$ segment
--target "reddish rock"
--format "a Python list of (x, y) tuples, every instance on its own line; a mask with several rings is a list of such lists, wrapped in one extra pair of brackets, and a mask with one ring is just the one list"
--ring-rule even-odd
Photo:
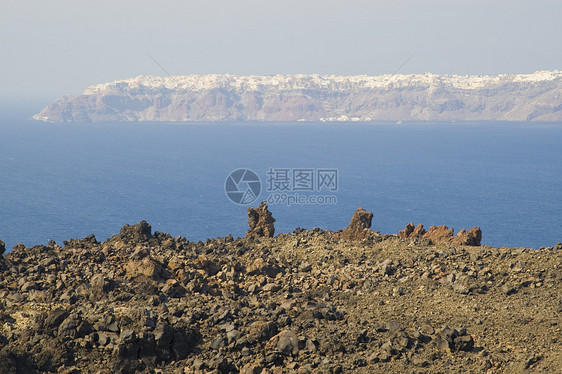
[(472, 227), (468, 232), (463, 228), (456, 236), (453, 241), (456, 244), (462, 245), (477, 246), (481, 245), (482, 232), (480, 227)]
[(415, 228), (413, 223), (409, 223), (405, 228), (399, 232), (398, 236), (403, 239), (410, 238), (421, 238), (428, 239), (434, 242), (445, 242), (457, 245), (462, 245), (479, 246), (481, 242), (482, 233), (479, 227), (472, 228), (467, 232), (464, 228), (454, 237), (454, 229), (450, 229), (446, 226), (431, 226), (428, 232), (424, 228), (420, 223)]
[(423, 226), (422, 224), (418, 224), (415, 229), (413, 233), (412, 234), (413, 237), (423, 237), (424, 234), (425, 236), (426, 231)]
[(408, 223), (410, 224), (407, 224), (405, 229), (401, 230), (398, 235), (399, 237), (403, 239), (408, 238), (421, 238), (426, 232), (422, 224), (418, 224), (415, 228), (413, 223)]
[(248, 223), (250, 230), (247, 231), (246, 236), (247, 238), (254, 237), (273, 237), (275, 232), (274, 225), (275, 220), (272, 216), (271, 212), (269, 212), (267, 205), (264, 200), (257, 208), (248, 208)]
[(411, 237), (411, 235), (413, 232), (415, 228), (414, 224), (412, 223), (408, 223), (405, 228), (398, 233), (399, 238), (403, 239)]
[(373, 213), (369, 212), (365, 210), (360, 206), (355, 212), (353, 216), (349, 225), (341, 232), (339, 236), (341, 239), (345, 239), (349, 240), (364, 239), (372, 235), (374, 231), (370, 230), (373, 216)]
[(440, 226), (430, 226), (430, 229), (423, 236), (423, 238), (429, 239), (435, 242), (442, 241), (448, 241), (452, 239), (454, 235), (454, 229), (450, 229), (445, 225)]

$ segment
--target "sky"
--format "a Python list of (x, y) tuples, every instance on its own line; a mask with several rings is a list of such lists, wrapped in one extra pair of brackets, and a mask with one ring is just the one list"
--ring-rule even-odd
[(172, 75), (218, 73), (245, 74), (336, 74), (340, 75), (401, 73), (476, 74), (529, 73), (539, 70), (562, 70), (562, 0), (398, 0), (394, 1), (362, 0), (286, 0), (280, 1), (258, 0), (181, 0), (103, 0), (89, 1), (67, 0), (0, 0), (0, 100), (41, 100), (48, 102), (62, 95), (77, 95), (91, 85), (143, 75), (167, 75), (151, 56)]

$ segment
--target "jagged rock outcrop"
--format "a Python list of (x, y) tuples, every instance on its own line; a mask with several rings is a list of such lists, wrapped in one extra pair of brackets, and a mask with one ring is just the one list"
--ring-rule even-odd
[(248, 208), (248, 224), (250, 229), (247, 231), (246, 236), (248, 238), (259, 237), (273, 237), (275, 232), (274, 225), (275, 220), (272, 216), (272, 212), (269, 212), (268, 207), (264, 200), (257, 208)]
[(487, 76), (467, 76), (426, 74), (408, 75), (357, 76), (311, 75), (240, 76), (215, 74), (166, 77), (143, 76), (89, 87), (80, 96), (59, 98), (33, 117), (37, 120), (57, 122), (112, 121), (367, 121), (447, 121), (462, 120), (485, 121), (562, 121), (562, 105), (559, 100), (562, 93), (562, 71), (543, 71), (530, 74)]
[(5, 251), (5, 244), (1, 239), (0, 241), (0, 255), (2, 255)]
[(458, 233), (452, 242), (462, 245), (481, 246), (482, 232), (480, 227), (474, 227), (467, 231), (464, 229), (458, 232)]
[(373, 235), (374, 233), (370, 228), (372, 223), (373, 213), (365, 210), (360, 206), (354, 213), (349, 225), (339, 233), (338, 238), (348, 240), (365, 239)]
[(452, 228), (449, 229), (445, 224), (440, 226), (430, 226), (429, 230), (425, 233), (423, 237), (430, 240), (434, 242), (443, 241), (448, 241), (452, 239), (454, 235), (454, 229)]
[(399, 238), (403, 239), (408, 238), (421, 238), (426, 232), (426, 231), (421, 223), (416, 226), (415, 227), (413, 223), (408, 223), (405, 228), (398, 233)]
[(453, 228), (449, 229), (446, 225), (438, 226), (430, 226), (429, 232), (425, 230), (422, 224), (419, 224), (415, 227), (413, 223), (408, 223), (405, 228), (399, 232), (398, 237), (402, 239), (414, 238), (421, 239), (419, 238), (427, 239), (433, 242), (446, 242), (459, 245), (481, 246), (482, 232), (479, 227), (474, 227), (467, 231), (463, 228), (455, 237)]

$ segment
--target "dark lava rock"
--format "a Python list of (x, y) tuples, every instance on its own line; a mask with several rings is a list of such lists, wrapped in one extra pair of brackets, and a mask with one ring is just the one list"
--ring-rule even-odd
[(272, 216), (271, 212), (269, 212), (267, 205), (264, 200), (257, 208), (248, 208), (248, 223), (250, 230), (247, 231), (246, 236), (247, 238), (256, 237), (273, 237), (275, 232), (274, 225), (275, 220)]
[(173, 339), (171, 344), (171, 348), (173, 355), (176, 360), (184, 360), (193, 349), (197, 343), (199, 338), (195, 332), (191, 331), (187, 332), (182, 329), (176, 329), (174, 332)]
[(170, 352), (172, 340), (173, 340), (174, 334), (173, 330), (171, 326), (164, 322), (158, 322), (154, 331), (154, 336), (156, 344), (157, 349), (157, 353), (160, 359), (167, 361), (171, 359), (171, 352)]
[(114, 287), (114, 282), (106, 277), (102, 275), (96, 275), (91, 279), (90, 283), (91, 287), (90, 292), (90, 297), (92, 301), (96, 301), (101, 299)]
[(116, 241), (121, 241), (127, 244), (135, 244), (145, 242), (152, 238), (151, 224), (143, 220), (135, 225), (126, 225), (122, 227), (119, 234), (115, 235), (108, 240), (109, 242)]
[(68, 317), (70, 313), (68, 311), (60, 309), (56, 309), (55, 311), (51, 312), (51, 313), (45, 320), (45, 326), (49, 329), (58, 329), (59, 325)]
[(5, 374), (13, 374), (28, 373), (30, 374), (37, 373), (34, 366), (35, 366), (28, 354), (16, 352), (8, 346), (7, 346), (0, 350), (0, 373)]
[(471, 335), (465, 335), (454, 338), (454, 342), (453, 346), (455, 350), (460, 351), (471, 351), (474, 345), (474, 341)]
[(542, 355), (534, 353), (530, 353), (525, 359), (524, 364), (525, 369), (528, 369), (533, 365), (542, 359)]

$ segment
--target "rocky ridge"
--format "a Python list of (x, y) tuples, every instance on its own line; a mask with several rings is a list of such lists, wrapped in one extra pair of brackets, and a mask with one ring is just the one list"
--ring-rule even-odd
[(469, 76), (426, 74), (363, 76), (307, 75), (241, 76), (218, 74), (163, 77), (143, 76), (88, 87), (81, 95), (61, 97), (32, 117), (37, 120), (55, 122), (118, 121), (375, 121), (562, 121), (562, 71), (542, 71), (537, 73), (489, 76)]
[(0, 373), (287, 373), (404, 372), (408, 373), (557, 372), (562, 365), (561, 341), (562, 286), (562, 243), (538, 250), (519, 248), (496, 248), (480, 245), (481, 231), (476, 227), (456, 236), (444, 225), (428, 230), (410, 224), (399, 235), (382, 235), (371, 229), (372, 213), (358, 208), (348, 227), (337, 232), (296, 228), (295, 233), (274, 235), (273, 218), (265, 204), (248, 211), (250, 229), (245, 238), (234, 238), (230, 235), (197, 243), (156, 231), (146, 222), (124, 226), (119, 233), (101, 243), (94, 236), (27, 248), (20, 244), (0, 259)]

